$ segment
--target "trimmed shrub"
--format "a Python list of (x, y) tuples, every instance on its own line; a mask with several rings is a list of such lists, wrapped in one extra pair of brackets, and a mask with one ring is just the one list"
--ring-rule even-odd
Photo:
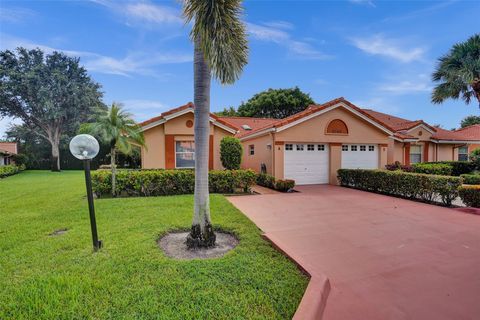
[(294, 188), (295, 186), (295, 182), (296, 181), (287, 179), (288, 180), (282, 180), (280, 179), (276, 181), (275, 185), (275, 189), (282, 192), (286, 192)]
[(385, 167), (387, 170), (392, 171), (400, 170), (406, 172), (412, 172), (413, 170), (412, 166), (408, 165), (404, 165), (402, 164), (398, 161), (394, 162), (396, 163), (391, 164), (387, 164)]
[(338, 169), (338, 177), (341, 185), (368, 191), (398, 196), (413, 199), (419, 199), (430, 202), (440, 198), (444, 205), (450, 206), (452, 202), (458, 195), (458, 187), (462, 185), (463, 180), (459, 177), (442, 176), (417, 173), (410, 173), (398, 171), (378, 170), (348, 169)]
[(452, 175), (452, 166), (448, 164), (438, 163), (417, 163), (412, 166), (413, 168), (413, 172), (418, 173), (422, 173), (436, 175), (448, 175), (448, 176)]
[(452, 167), (452, 171), (451, 175), (454, 176), (459, 176), (463, 174), (467, 174), (472, 172), (475, 168), (476, 167), (475, 163), (474, 163), (470, 161), (444, 161), (440, 162), (435, 162), (437, 163), (446, 164), (451, 166)]
[(469, 158), (477, 171), (478, 170), (480, 169), (480, 148), (476, 148), (470, 153)]
[(241, 163), (243, 151), (242, 145), (239, 139), (234, 137), (226, 136), (221, 140), (220, 147), (220, 156), (222, 164), (225, 169), (232, 170), (239, 170)]
[(480, 185), (480, 174), (462, 174), (461, 176), (463, 179), (463, 183), (469, 185)]
[(0, 178), (4, 178), (9, 176), (14, 175), (20, 172), (21, 171), (25, 170), (25, 165), (23, 164), (19, 166), (15, 165), (8, 165), (0, 166)]
[(257, 177), (256, 182), (258, 185), (273, 189), (275, 188), (275, 180), (276, 180), (274, 176), (264, 173), (259, 173), (261, 174), (257, 174)]
[[(195, 180), (195, 175), (193, 170), (167, 170), (160, 169), (156, 170), (117, 170), (116, 183), (119, 194), (126, 196), (163, 196), (168, 195), (191, 194), (194, 192)], [(249, 192), (256, 179), (256, 174), (251, 170), (226, 170), (222, 171), (210, 171), (209, 176), (209, 189), (211, 193), (226, 193)], [(92, 186), (93, 190), (97, 196), (108, 195), (111, 191), (111, 170), (97, 170), (92, 173)]]
[(459, 189), (459, 195), (465, 205), (471, 207), (480, 208), (480, 185), (471, 185), (467, 186), (461, 186)]
[(26, 166), (28, 159), (27, 155), (20, 153), (12, 156), (13, 160), (17, 166), (22, 166), (22, 165)]

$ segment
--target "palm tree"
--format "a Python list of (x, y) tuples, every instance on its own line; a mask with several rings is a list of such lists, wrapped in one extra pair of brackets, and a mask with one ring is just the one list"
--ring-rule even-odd
[(457, 99), (462, 98), (468, 105), (473, 97), (477, 98), (480, 107), (480, 34), (475, 34), (465, 42), (455, 44), (448, 54), (441, 57), (435, 71), (432, 76), (433, 82), (440, 82), (434, 89), (432, 95), (432, 102), (436, 104), (443, 103), (447, 98)]
[(112, 177), (112, 196), (116, 196), (116, 155), (117, 151), (121, 152), (128, 155), (132, 152), (132, 145), (136, 144), (141, 146), (145, 146), (144, 137), (140, 129), (141, 129), (132, 118), (131, 114), (122, 109), (121, 105), (114, 102), (108, 110), (97, 118), (96, 122), (86, 124), (82, 129), (83, 132), (88, 132), (96, 136), (102, 141), (110, 146), (111, 167)]
[(208, 181), (209, 135), (210, 99), (210, 88), (212, 75), (222, 84), (232, 84), (238, 79), (244, 67), (247, 63), (248, 53), (248, 46), (245, 27), (240, 18), (243, 9), (240, 0), (184, 0), (183, 12), (186, 23), (194, 21), (190, 36), (194, 44), (194, 102), (195, 108), (194, 113), (195, 121), (194, 125), (195, 145), (195, 174), (194, 213), (191, 231), (187, 238), (187, 246), (191, 248), (200, 247), (210, 247), (214, 245), (216, 237), (211, 224), (210, 215)]

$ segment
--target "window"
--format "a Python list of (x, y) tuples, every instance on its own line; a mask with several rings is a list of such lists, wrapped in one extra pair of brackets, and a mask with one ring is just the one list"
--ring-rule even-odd
[(176, 167), (179, 168), (194, 168), (195, 164), (195, 146), (194, 141), (176, 141)]
[(370, 151), (374, 151), (375, 149), (375, 147), (371, 145), (370, 145), (368, 149)]
[(351, 145), (351, 151), (357, 151), (357, 146), (355, 145)]
[(307, 151), (314, 151), (315, 150), (315, 146), (312, 144), (308, 144), (307, 147)]
[(325, 145), (318, 145), (318, 151), (325, 151)]
[(365, 145), (361, 145), (360, 147), (360, 151), (366, 151), (366, 146)]
[(249, 155), (253, 155), (255, 154), (255, 150), (254, 145), (249, 145)]
[(302, 144), (297, 144), (296, 146), (296, 150), (299, 151), (303, 151), (304, 149), (304, 145)]
[(420, 145), (411, 145), (410, 148), (410, 164), (419, 163), (422, 161), (422, 146)]
[(285, 150), (290, 151), (294, 150), (293, 149), (293, 145), (291, 144), (286, 144), (285, 146)]
[(469, 147), (466, 146), (458, 148), (458, 161), (468, 161), (468, 148)]
[(348, 151), (348, 145), (342, 145), (342, 151)]

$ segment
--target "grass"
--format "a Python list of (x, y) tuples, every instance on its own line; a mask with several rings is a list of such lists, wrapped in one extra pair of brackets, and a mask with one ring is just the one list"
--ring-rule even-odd
[[(240, 245), (222, 258), (207, 260), (177, 261), (166, 257), (155, 244), (159, 236), (171, 230), (190, 227), (193, 199), (191, 195), (163, 197), (108, 199), (96, 200), (97, 220), (100, 239), (104, 240), (104, 249), (93, 254), (83, 174), (77, 170), (54, 173), (43, 171), (26, 171), (20, 174), (0, 180), (0, 319), (240, 319), (286, 319), (292, 317), (304, 292), (308, 281), (289, 260), (275, 250), (260, 237), (260, 230), (221, 195), (211, 195), (212, 218), (215, 227), (233, 232), (240, 238)], [(69, 228), (65, 235), (49, 236), (55, 229)]]

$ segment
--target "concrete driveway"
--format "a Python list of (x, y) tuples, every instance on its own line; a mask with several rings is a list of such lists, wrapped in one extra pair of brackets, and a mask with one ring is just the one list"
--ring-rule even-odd
[(293, 252), (329, 278), (332, 288), (324, 314), (325, 320), (340, 319), (382, 319), (455, 319), (480, 319), (480, 216), (457, 212), (451, 209), (345, 188), (324, 185), (298, 187), (300, 193), (259, 195), (230, 197), (230, 201), (242, 211), (266, 233), (272, 234), (287, 246), (286, 251)]

